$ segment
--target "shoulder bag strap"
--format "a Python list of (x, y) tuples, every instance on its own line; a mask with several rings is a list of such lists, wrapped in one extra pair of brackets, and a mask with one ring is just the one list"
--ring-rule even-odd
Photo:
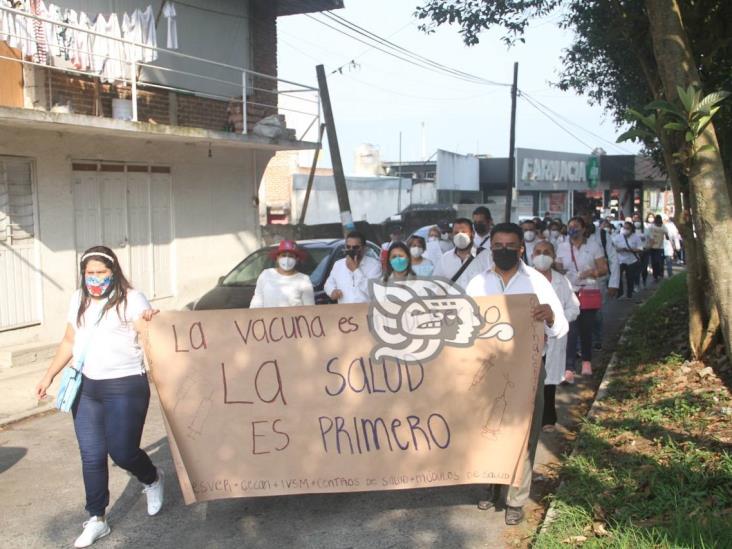
[(576, 261), (575, 256), (573, 244), (570, 239), (569, 246), (570, 244), (571, 258), (573, 263), (578, 273), (580, 272)]
[(624, 236), (624, 239), (627, 247), (633, 254), (636, 258), (636, 259), (640, 260), (640, 258), (637, 252), (633, 251), (626, 236)]
[(480, 248), (474, 257), (471, 253), (471, 255), (461, 266), (459, 270), (451, 277), (451, 282), (456, 282), (475, 258), (484, 248)]

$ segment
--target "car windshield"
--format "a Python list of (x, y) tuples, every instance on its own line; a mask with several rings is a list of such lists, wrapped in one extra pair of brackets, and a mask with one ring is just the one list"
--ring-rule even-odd
[[(275, 261), (269, 255), (274, 248), (265, 248), (257, 251), (245, 259), (226, 276), (222, 282), (222, 286), (233, 286), (254, 285), (262, 271), (275, 266)], [(313, 284), (317, 285), (327, 263), (331, 249), (324, 247), (308, 247), (304, 249), (306, 256), (305, 260), (297, 264), (297, 270), (310, 276)]]

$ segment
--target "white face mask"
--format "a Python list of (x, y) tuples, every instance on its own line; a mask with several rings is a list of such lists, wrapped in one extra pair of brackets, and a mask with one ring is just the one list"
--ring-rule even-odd
[(436, 242), (440, 239), (438, 237), (434, 236), (429, 236), (427, 240), (429, 241), (427, 242)]
[(556, 239), (560, 236), (560, 232), (557, 230), (551, 230), (550, 232), (550, 236), (552, 239)]
[(542, 234), (545, 239), (549, 238), (549, 234), (550, 234), (549, 230), (545, 229)]
[(554, 261), (552, 257), (548, 255), (542, 255), (537, 255), (533, 257), (533, 263), (534, 267), (540, 271), (546, 271), (550, 269)]
[(420, 247), (419, 247), (413, 246), (415, 247), (410, 247), (410, 253), (412, 257), (416, 258), (420, 258), (423, 254), (424, 250)]
[(634, 224), (636, 228), (640, 229), (642, 225), (640, 221), (636, 221), (635, 223), (634, 221)]
[(631, 234), (631, 230), (626, 228), (623, 228), (622, 230), (622, 234), (627, 237), (628, 236)]
[(527, 230), (529, 231), (524, 231), (524, 240), (528, 242), (532, 242), (536, 238), (536, 234), (535, 231)]
[(294, 269), (297, 261), (294, 257), (283, 256), (279, 257), (277, 261), (280, 268), (285, 271), (290, 271)]
[(469, 247), (471, 243), (471, 238), (468, 234), (464, 233), (458, 233), (453, 236), (453, 242), (455, 246), (458, 250), (463, 250)]

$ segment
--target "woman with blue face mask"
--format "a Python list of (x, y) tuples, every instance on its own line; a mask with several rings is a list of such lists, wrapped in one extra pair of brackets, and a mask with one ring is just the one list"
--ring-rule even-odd
[(386, 265), (383, 277), (384, 282), (405, 280), (416, 277), (411, 266), (411, 256), (409, 248), (402, 242), (394, 242), (389, 246)]
[(108, 455), (121, 468), (129, 472), (144, 485), (148, 515), (156, 515), (163, 505), (163, 471), (155, 467), (146, 453), (139, 447), (150, 397), (150, 390), (143, 362), (143, 352), (137, 337), (145, 331), (145, 325), (156, 313), (144, 295), (132, 287), (125, 277), (114, 252), (105, 246), (95, 246), (82, 254), (80, 265), (80, 287), (73, 295), (68, 313), (66, 333), (46, 373), (36, 387), (36, 396), (42, 399), (57, 374), (73, 359), (74, 366), (81, 369), (83, 382), (71, 410), (76, 434), (80, 449), (87, 510), (91, 519), (83, 524), (83, 531), (74, 543), (74, 547), (87, 547), (111, 532), (104, 515), (109, 502), (108, 475)]

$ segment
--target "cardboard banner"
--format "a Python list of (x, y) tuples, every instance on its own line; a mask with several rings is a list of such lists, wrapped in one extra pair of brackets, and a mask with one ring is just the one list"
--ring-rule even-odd
[[(419, 302), (413, 299), (397, 311), (394, 299), (375, 305), (358, 304), (292, 308), (181, 312), (162, 312), (151, 321), (147, 349), (153, 378), (159, 394), (173, 457), (186, 503), (236, 497), (404, 489), (478, 483), (516, 484), (527, 441), (543, 345), (543, 324), (531, 321), (530, 308), (537, 300), (531, 295), (471, 298), (453, 295)], [(393, 311), (403, 313), (395, 325), (390, 318)], [(416, 323), (404, 329), (411, 317)]]

